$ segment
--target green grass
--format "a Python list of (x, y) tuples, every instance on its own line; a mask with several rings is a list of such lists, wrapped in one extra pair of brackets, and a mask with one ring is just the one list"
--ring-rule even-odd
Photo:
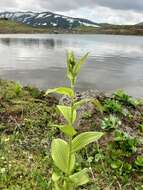
[[(62, 135), (59, 130), (51, 127), (51, 123), (58, 123), (62, 120), (56, 108), (58, 101), (55, 97), (51, 96), (45, 97), (43, 92), (31, 86), (23, 87), (17, 83), (13, 82), (0, 80), (0, 189), (5, 190), (32, 190), (51, 190), (51, 176), (53, 164), (50, 154), (50, 148), (52, 139)], [(90, 130), (95, 131), (101, 131), (105, 133), (104, 137), (98, 143), (94, 143), (86, 149), (81, 151), (81, 155), (77, 155), (77, 161), (75, 171), (79, 171), (82, 167), (91, 169), (91, 183), (77, 190), (97, 190), (108, 189), (113, 190), (117, 189), (128, 190), (143, 190), (143, 132), (141, 127), (143, 124), (143, 103), (138, 104), (134, 107), (124, 100), (118, 98), (114, 94), (111, 98), (104, 96), (97, 97), (103, 107), (109, 100), (117, 102), (116, 101), (122, 105), (122, 108), (128, 110), (126, 115), (113, 110), (107, 110), (106, 105), (103, 113), (96, 109), (92, 110), (88, 110), (88, 114), (82, 113), (77, 131), (81, 132)], [(109, 130), (102, 128), (102, 124), (105, 119), (110, 117), (111, 113), (120, 121), (120, 125), (113, 127)]]

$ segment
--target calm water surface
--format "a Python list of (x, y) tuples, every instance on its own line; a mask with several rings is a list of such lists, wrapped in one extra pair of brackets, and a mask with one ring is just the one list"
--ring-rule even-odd
[(14, 35), (0, 35), (0, 78), (7, 79), (17, 80), (24, 84), (32, 84), (42, 88), (49, 88), (67, 84), (65, 73), (66, 69), (66, 54), (67, 50), (71, 50), (75, 51), (76, 55), (80, 56), (89, 51), (90, 55), (87, 62), (88, 62), (82, 69), (77, 87), (82, 90), (89, 89), (97, 89), (103, 91), (112, 91), (118, 89), (124, 89), (131, 95), (139, 97), (143, 97), (143, 37), (127, 36), (98, 35), (47, 35), (43, 34), (29, 35)]

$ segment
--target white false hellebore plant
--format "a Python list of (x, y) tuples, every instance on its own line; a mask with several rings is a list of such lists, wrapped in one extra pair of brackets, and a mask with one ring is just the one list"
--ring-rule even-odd
[[(87, 54), (77, 61), (73, 53), (74, 52), (69, 52), (67, 58), (67, 75), (71, 83), (71, 87), (69, 88), (65, 87), (61, 87), (53, 89), (49, 89), (46, 93), (46, 95), (50, 93), (56, 93), (68, 96), (71, 100), (71, 105), (69, 106), (59, 105), (57, 106), (59, 110), (64, 117), (66, 121), (67, 122), (63, 125), (53, 125), (58, 128), (67, 136), (68, 136), (68, 142), (62, 139), (58, 138), (53, 140), (52, 143), (51, 148), (51, 152), (52, 158), (56, 167), (59, 168), (64, 175), (64, 178), (57, 173), (55, 171), (52, 176), (52, 179), (54, 183), (54, 189), (57, 190), (73, 190), (79, 186), (81, 186), (88, 183), (89, 181), (88, 170), (84, 169), (78, 172), (74, 173), (73, 174), (75, 163), (75, 156), (76, 152), (82, 149), (87, 145), (93, 142), (98, 140), (104, 134), (101, 132), (85, 132), (78, 135), (77, 132), (74, 127), (74, 124), (76, 120), (77, 116), (77, 109), (83, 104), (91, 100), (88, 99), (82, 100), (78, 102), (75, 101), (75, 93), (74, 88), (77, 77), (80, 71), (80, 67), (85, 61), (88, 55), (89, 54)], [(100, 104), (97, 100), (92, 101), (102, 112)]]

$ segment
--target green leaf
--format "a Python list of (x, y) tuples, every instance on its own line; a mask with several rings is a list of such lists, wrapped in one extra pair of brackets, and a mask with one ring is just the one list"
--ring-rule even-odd
[(73, 184), (71, 183), (70, 183), (69, 179), (65, 180), (64, 179), (64, 184), (62, 188), (62, 190), (68, 190), (66, 189), (70, 190), (74, 190)]
[(142, 131), (143, 133), (143, 124), (139, 124), (138, 127), (141, 133)]
[(72, 89), (71, 88), (63, 87), (58, 87), (60, 88), (50, 89), (46, 91), (46, 95), (48, 95), (50, 93), (55, 93), (67, 95), (67, 96), (72, 97), (74, 96), (74, 93)]
[(74, 86), (78, 73), (79, 75), (81, 65), (84, 64), (87, 57), (89, 53), (88, 53), (78, 60), (76, 59), (73, 52), (71, 51), (72, 52), (68, 52), (67, 59), (67, 75), (70, 80), (72, 85)]
[(73, 116), (72, 113), (72, 108), (68, 106), (63, 106), (59, 105), (57, 106), (60, 111), (64, 117), (69, 123), (73, 124), (76, 119), (76, 114), (77, 116), (76, 110), (73, 110)]
[(114, 161), (112, 161), (111, 166), (113, 169), (119, 169), (122, 165), (123, 164), (122, 161), (118, 160)]
[(135, 160), (135, 164), (139, 166), (143, 167), (143, 156), (137, 156), (137, 159)]
[(67, 67), (72, 73), (72, 70), (74, 67), (76, 63), (76, 61), (73, 51), (69, 51), (67, 55)]
[(69, 53), (68, 51), (67, 58), (67, 76), (70, 80), (73, 85), (74, 83), (75, 78), (74, 80), (75, 77), (73, 71), (73, 69), (76, 63), (75, 57), (73, 52), (71, 50)]
[(94, 99), (92, 99), (92, 103), (94, 104), (98, 111), (99, 110), (102, 114), (104, 112), (104, 108), (99, 101), (100, 100)]
[(72, 137), (73, 136), (77, 133), (75, 129), (71, 126), (67, 124), (65, 125), (52, 125), (53, 127), (57, 127), (58, 128), (64, 133), (67, 135)]
[(73, 153), (71, 157), (70, 167), (68, 168), (68, 163), (70, 151), (69, 146), (67, 142), (61, 139), (54, 139), (52, 142), (51, 150), (52, 158), (55, 164), (59, 169), (65, 173), (68, 173), (68, 169), (70, 172), (73, 170), (75, 162), (75, 156)]
[(86, 184), (89, 182), (89, 177), (87, 171), (87, 169), (85, 169), (81, 170), (81, 171), (74, 174), (69, 177), (71, 181), (74, 185), (76, 187)]
[(85, 132), (75, 137), (72, 141), (72, 151), (73, 153), (80, 150), (86, 146), (87, 145), (93, 142), (98, 140), (98, 139), (102, 137), (103, 133), (101, 132)]
[(87, 102), (91, 102), (97, 109), (98, 110), (102, 113), (104, 112), (104, 108), (101, 104), (97, 99), (89, 98), (81, 100), (80, 101), (75, 103), (74, 105), (74, 109), (77, 109), (84, 104), (89, 103)]
[(59, 181), (60, 177), (57, 173), (53, 172), (52, 176), (52, 180), (55, 182)]
[(60, 188), (57, 182), (55, 182), (55, 190), (63, 190), (61, 187)]
[(81, 108), (79, 107), (87, 103), (92, 101), (92, 99), (90, 98), (86, 98), (88, 99), (83, 99), (79, 101), (74, 104), (74, 109), (76, 109)]
[(78, 60), (74, 68), (74, 73), (76, 77), (79, 73), (80, 71), (80, 69), (82, 64), (84, 64), (89, 54), (88, 52), (87, 54), (85, 54), (80, 60), (79, 58), (79, 62)]

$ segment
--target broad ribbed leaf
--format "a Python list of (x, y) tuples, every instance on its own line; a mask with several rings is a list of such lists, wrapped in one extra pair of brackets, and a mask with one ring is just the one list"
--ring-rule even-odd
[(50, 89), (46, 91), (46, 95), (48, 95), (50, 93), (55, 93), (67, 95), (67, 96), (72, 97), (74, 96), (74, 93), (72, 89), (71, 88), (63, 87), (58, 87), (60, 88)]
[(72, 141), (72, 151), (73, 153), (82, 149), (83, 148), (87, 145), (93, 142), (98, 140), (103, 134), (102, 132), (85, 132), (75, 137)]
[(57, 106), (60, 111), (66, 120), (70, 123), (74, 123), (74, 122), (76, 118), (76, 110), (73, 110), (73, 116), (72, 113), (72, 108), (68, 106), (61, 106), (59, 105)]
[(51, 150), (52, 158), (55, 164), (59, 169), (65, 173), (67, 173), (69, 168), (70, 172), (71, 171), (73, 170), (75, 162), (75, 155), (73, 154), (72, 153), (70, 167), (68, 168), (69, 152), (69, 146), (67, 142), (61, 139), (54, 139), (52, 142), (52, 146)]
[(87, 171), (87, 169), (85, 169), (81, 170), (81, 171), (76, 173), (73, 175), (72, 175), (69, 177), (75, 188), (76, 187), (77, 187), (88, 183), (89, 181), (89, 177)]
[(57, 127), (58, 128), (64, 133), (67, 135), (72, 137), (73, 136), (77, 133), (75, 129), (71, 126), (67, 124), (65, 125), (52, 125), (53, 127)]

